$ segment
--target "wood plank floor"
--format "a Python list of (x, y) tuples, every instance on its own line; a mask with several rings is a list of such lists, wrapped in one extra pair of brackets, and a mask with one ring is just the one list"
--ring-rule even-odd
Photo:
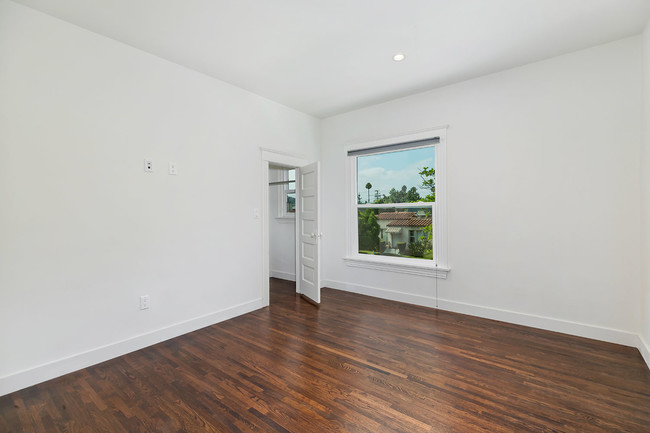
[(292, 283), (272, 279), (272, 306), (0, 398), (0, 433), (35, 432), (337, 432), (650, 432), (650, 373), (636, 349), (405, 304), (401, 304), (324, 288), (322, 306), (318, 309), (295, 296)]

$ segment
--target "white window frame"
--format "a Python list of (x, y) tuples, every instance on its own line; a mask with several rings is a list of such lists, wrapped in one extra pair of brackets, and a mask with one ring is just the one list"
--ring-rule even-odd
[[(348, 266), (425, 276), (435, 278), (446, 279), (449, 271), (447, 244), (447, 205), (446, 182), (446, 138), (447, 126), (433, 129), (351, 145), (345, 147), (346, 169), (346, 181), (348, 200), (346, 200), (346, 255), (343, 260)], [(433, 227), (434, 235), (434, 260), (429, 260), (362, 254), (358, 253), (358, 220), (357, 209), (362, 206), (357, 206), (357, 156), (348, 156), (349, 151), (374, 148), (394, 144), (431, 139), (439, 137), (439, 142), (433, 145), (435, 149), (435, 161), (436, 199), (435, 203), (431, 203), (434, 217)], [(368, 207), (379, 208), (384, 207), (388, 208), (413, 207), (413, 203), (372, 204)]]
[[(293, 193), (295, 194), (296, 190), (294, 189), (289, 189), (289, 183), (281, 184), (281, 188), (278, 188), (278, 214), (276, 218), (284, 220), (295, 220), (295, 212), (287, 212), (287, 200), (288, 194)], [(292, 168), (282, 168), (282, 175), (280, 181), (289, 181), (289, 170), (296, 170)]]

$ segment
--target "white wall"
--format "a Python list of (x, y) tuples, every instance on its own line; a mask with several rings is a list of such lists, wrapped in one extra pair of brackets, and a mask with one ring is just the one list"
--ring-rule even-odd
[[(270, 186), (269, 197), (269, 255), (270, 276), (287, 280), (295, 281), (295, 269), (296, 259), (295, 252), (296, 248), (295, 241), (295, 219), (279, 218), (280, 210), (280, 203), (278, 198), (283, 188), (283, 184)], [(282, 173), (284, 169), (271, 167), (269, 170), (269, 175), (270, 181), (278, 181), (283, 180)]]
[(643, 36), (644, 82), (643, 138), (641, 156), (641, 218), (642, 226), (641, 249), (641, 265), (642, 295), (640, 304), (642, 318), (640, 351), (650, 367), (650, 22), (647, 23)]
[(447, 280), (437, 280), (441, 308), (633, 345), (637, 343), (640, 315), (637, 304), (640, 297), (639, 222), (641, 101), (641, 37), (635, 37), (325, 119), (322, 149), (324, 219), (323, 276), (327, 286), (433, 306), (436, 281), (430, 278), (348, 267), (342, 261), (345, 251), (345, 223), (344, 146), (448, 124), (448, 207), (450, 272)]
[[(0, 2), (0, 395), (43, 380), (262, 306), (261, 286), (261, 223), (253, 217), (253, 208), (262, 208), (260, 146), (316, 159), (318, 154), (318, 120), (234, 87), (5, 0)], [(138, 311), (139, 295), (151, 296), (151, 310)], [(154, 159), (155, 173), (143, 173), (143, 158)], [(178, 162), (178, 176), (166, 175), (169, 161)]]

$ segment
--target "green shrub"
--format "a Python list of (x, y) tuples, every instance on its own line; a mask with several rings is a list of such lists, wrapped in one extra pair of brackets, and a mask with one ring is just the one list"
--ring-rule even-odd
[(419, 240), (415, 242), (410, 242), (408, 245), (409, 254), (412, 256), (417, 257), (423, 257), (426, 251), (427, 251), (428, 243), (423, 240)]

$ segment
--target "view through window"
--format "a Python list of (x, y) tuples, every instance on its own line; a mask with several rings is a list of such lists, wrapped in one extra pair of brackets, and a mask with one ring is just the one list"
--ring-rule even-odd
[(283, 196), (284, 198), (285, 214), (295, 214), (295, 197), (296, 193), (295, 174), (295, 169), (288, 169), (287, 172), (287, 178), (290, 182), (285, 186)]
[(356, 156), (357, 189), (356, 210), (358, 221), (358, 253), (367, 254), (415, 259), (434, 260), (433, 225), (435, 199), (435, 147), (431, 145), (373, 153), (366, 151)]

